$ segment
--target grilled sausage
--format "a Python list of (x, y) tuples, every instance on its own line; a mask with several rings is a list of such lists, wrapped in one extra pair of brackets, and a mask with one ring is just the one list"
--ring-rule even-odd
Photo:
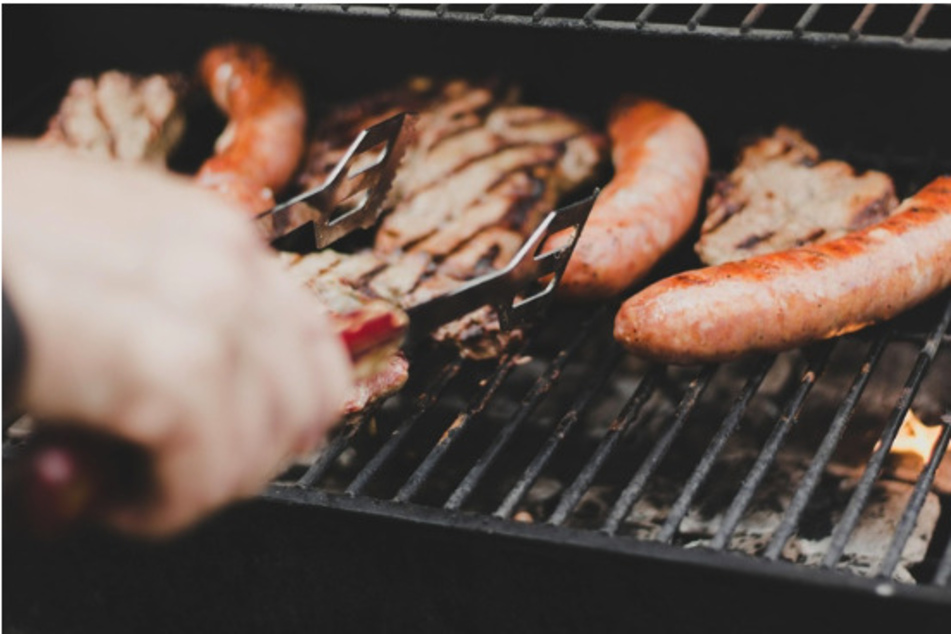
[(951, 176), (941, 176), (903, 203), (891, 217), (877, 224), (820, 245), (798, 248), (675, 275), (656, 283), (625, 302), (616, 317), (614, 335), (631, 353), (670, 363), (721, 362), (752, 352), (778, 352), (855, 330), (892, 317), (951, 286)]
[[(586, 300), (617, 295), (647, 273), (665, 253), (681, 239), (695, 220), (709, 160), (705, 139), (697, 125), (684, 113), (653, 100), (624, 98), (613, 110), (609, 126), (615, 175), (598, 197), (559, 286), (562, 297)], [(568, 240), (568, 234), (558, 234), (548, 242), (555, 249)]]
[(203, 164), (196, 177), (200, 184), (220, 192), (252, 213), (265, 211), (274, 205), (274, 194), (289, 182), (302, 157), (305, 142), (306, 114), (303, 92), (297, 80), (285, 70), (260, 46), (244, 44), (228, 44), (213, 48), (205, 53), (200, 62), (199, 70), (202, 80), (216, 103), (230, 119), (227, 127), (217, 140), (214, 155)]

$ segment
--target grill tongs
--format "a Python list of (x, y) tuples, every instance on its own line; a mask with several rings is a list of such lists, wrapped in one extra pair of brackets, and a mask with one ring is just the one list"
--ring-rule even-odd
[(401, 113), (363, 130), (354, 141), (322, 185), (305, 192), (258, 215), (255, 221), (263, 237), (271, 243), (308, 224), (313, 224), (316, 249), (324, 248), (356, 230), (372, 227), (383, 213), (385, 200), (392, 187), (398, 167), (415, 136), (416, 114)]
[[(417, 343), (443, 325), (489, 304), (496, 310), (503, 331), (525, 326), (540, 317), (550, 304), (598, 193), (588, 198), (547, 213), (506, 267), (468, 281), (454, 290), (407, 309), (408, 325), (397, 310), (366, 318), (355, 314), (341, 334), (358, 369), (362, 359), (379, 357), (372, 352)], [(74, 427), (47, 427), (32, 435), (17, 461), (12, 480), (23, 506), (24, 521), (35, 533), (58, 534), (81, 520), (88, 519), (106, 505), (139, 500), (151, 490), (150, 456), (145, 450), (118, 439), (76, 431)], [(313, 224), (316, 248), (322, 248), (359, 229), (371, 227), (378, 221), (398, 166), (413, 136), (413, 115), (401, 114), (362, 131), (323, 185), (294, 198), (258, 216), (255, 221), (265, 238), (271, 243), (308, 224)], [(545, 250), (546, 241), (554, 234), (571, 228), (571, 239), (558, 248)]]

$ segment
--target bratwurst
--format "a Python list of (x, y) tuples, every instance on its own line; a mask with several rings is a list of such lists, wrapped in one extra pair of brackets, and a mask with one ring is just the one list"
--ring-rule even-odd
[[(707, 146), (702, 132), (688, 115), (654, 100), (625, 97), (613, 110), (609, 126), (615, 175), (598, 197), (559, 286), (559, 293), (566, 298), (585, 300), (614, 297), (646, 274), (684, 235), (695, 220), (709, 161)], [(563, 232), (549, 240), (549, 247), (558, 248), (569, 240), (571, 234)]]
[(777, 352), (860, 329), (875, 322), (885, 321), (931, 297), (951, 285), (951, 176), (941, 176), (899, 206), (893, 215), (882, 222), (831, 241), (675, 275), (654, 284), (625, 302), (616, 317), (614, 337), (634, 354), (663, 362), (685, 364), (728, 361), (750, 352)]
[(215, 154), (204, 163), (197, 174), (198, 184), (218, 191), (253, 214), (264, 212), (275, 205), (274, 194), (288, 184), (302, 158), (305, 143), (306, 113), (303, 91), (295, 77), (281, 67), (262, 46), (246, 44), (228, 44), (212, 48), (203, 55), (199, 67), (201, 78), (217, 105), (229, 118), (228, 125), (216, 141)]

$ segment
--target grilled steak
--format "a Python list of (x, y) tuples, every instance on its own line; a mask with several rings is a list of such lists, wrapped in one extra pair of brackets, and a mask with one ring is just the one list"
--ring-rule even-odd
[[(394, 302), (375, 298), (369, 292), (356, 288), (363, 274), (377, 266), (372, 257), (344, 256), (329, 250), (302, 256), (286, 253), (279, 254), (289, 273), (301, 284), (312, 290), (330, 311), (332, 320), (347, 343), (355, 364), (356, 387), (343, 411), (348, 414), (362, 410), (370, 403), (392, 394), (404, 385), (408, 377), (408, 361), (398, 350), (399, 339), (390, 334), (405, 326), (409, 319)], [(379, 323), (379, 317), (386, 317), (383, 336), (361, 333), (367, 324)], [(362, 334), (364, 339), (373, 339), (365, 350), (359, 350), (361, 344), (355, 339)]]
[(850, 165), (836, 160), (820, 161), (818, 149), (806, 141), (798, 131), (781, 126), (769, 137), (760, 139), (743, 150), (739, 166), (730, 174), (716, 184), (715, 191), (708, 202), (708, 214), (695, 250), (706, 264), (717, 264), (834, 239), (879, 221), (890, 215), (897, 205), (893, 183), (888, 175), (870, 170), (858, 176)]
[(125, 161), (151, 161), (164, 163), (184, 133), (184, 115), (181, 107), (185, 83), (178, 76), (152, 75), (144, 78), (117, 71), (108, 71), (95, 78), (81, 78), (74, 80), (42, 139), (42, 143), (63, 144), (88, 154)]
[[(416, 140), (407, 151), (386, 204), (388, 214), (377, 231), (371, 251), (377, 262), (360, 280), (350, 280), (376, 297), (388, 298), (406, 309), (436, 294), (447, 292), (468, 280), (506, 265), (545, 212), (552, 210), (563, 195), (592, 180), (606, 156), (607, 141), (584, 124), (558, 111), (516, 104), (513, 93), (491, 83), (475, 84), (462, 81), (436, 82), (418, 78), (394, 90), (336, 110), (319, 125), (300, 183), (310, 188), (323, 182), (359, 130), (402, 111), (419, 111)], [(500, 333), (496, 315), (485, 308), (439, 330), (436, 339), (456, 342), (468, 357), (485, 358), (498, 355), (507, 340), (520, 333)], [(366, 262), (367, 252), (351, 255)]]
[[(114, 160), (163, 163), (184, 131), (184, 113), (181, 107), (184, 82), (177, 77), (158, 75), (142, 78), (111, 70), (97, 79), (81, 78), (74, 81), (41, 142), (65, 145), (78, 151)], [(328, 251), (302, 258), (292, 254), (280, 254), (292, 276), (312, 291), (326, 305), (339, 332), (350, 347), (354, 362), (357, 384), (345, 407), (345, 413), (353, 413), (399, 389), (407, 379), (408, 362), (398, 351), (399, 333), (409, 320), (396, 304), (374, 298), (353, 288), (349, 281), (359, 280), (365, 266), (379, 267), (373, 255), (343, 257)], [(321, 275), (341, 264), (335, 275)]]

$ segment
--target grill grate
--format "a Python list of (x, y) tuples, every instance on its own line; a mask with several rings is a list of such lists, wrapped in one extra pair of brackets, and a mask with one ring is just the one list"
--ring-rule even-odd
[[(927, 385), (936, 359), (951, 359), (951, 293), (890, 323), (789, 353), (766, 356), (743, 363), (680, 368), (638, 362), (625, 354), (609, 335), (617, 304), (596, 307), (557, 306), (547, 320), (498, 360), (475, 362), (435, 349), (421, 352), (412, 364), (413, 377), (423, 379), (342, 428), (312, 464), (291, 470), (269, 488), (267, 498), (563, 544), (574, 544), (619, 554), (644, 554), (702, 563), (712, 557), (717, 567), (763, 565), (758, 574), (795, 575), (825, 574), (827, 583), (865, 584), (868, 591), (901, 593), (944, 601), (951, 572), (951, 535), (946, 517), (935, 531), (925, 564), (916, 571), (916, 586), (893, 581), (935, 481), (951, 434), (951, 402), (941, 388)], [(942, 428), (883, 547), (877, 570), (861, 575), (847, 573), (848, 550), (861, 518), (873, 502), (894, 439), (922, 388), (938, 401), (944, 416), (928, 420)], [(840, 505), (820, 560), (811, 569), (791, 561), (787, 549), (807, 527), (818, 503), (821, 507), (828, 473), (870, 394), (883, 394), (881, 375), (888, 372), (888, 405), (881, 406), (876, 448), (863, 457), (854, 487)], [(741, 556), (735, 541), (770, 473), (805, 422), (818, 416), (809, 404), (843, 366), (836, 393), (818, 414), (824, 422), (798, 482), (791, 482), (777, 522), (756, 552)], [(721, 521), (702, 548), (680, 548), (690, 540), (689, 517), (708, 502), (726, 452), (750, 421), (778, 367), (793, 367), (784, 388), (769, 398), (775, 403), (756, 453), (723, 506)], [(640, 537), (631, 522), (635, 510), (669, 474), (668, 463), (679, 460), (689, 465), (655, 533)], [(907, 160), (881, 155), (850, 160), (902, 172), (900, 194), (909, 195), (949, 165), (932, 155)], [(710, 433), (694, 456), (683, 445), (703, 427)], [(905, 352), (907, 375), (894, 375), (895, 349)], [(607, 490), (596, 513), (590, 510), (592, 495)], [(659, 415), (657, 401), (666, 399), (671, 407)], [(711, 411), (711, 403), (723, 403), (724, 411)], [(724, 374), (734, 380), (724, 393)], [(554, 493), (538, 494), (556, 482)]]
[[(435, 349), (420, 350), (413, 358), (411, 383), (401, 393), (343, 425), (314, 461), (291, 469), (266, 491), (270, 499), (557, 545), (570, 545), (605, 552), (849, 587), (947, 603), (951, 571), (951, 503), (943, 497), (944, 518), (913, 586), (891, 582), (938, 474), (938, 460), (951, 438), (951, 397), (941, 390), (949, 366), (935, 364), (951, 359), (951, 293), (892, 323), (793, 353), (759, 359), (735, 369), (731, 364), (682, 369), (640, 364), (622, 352), (609, 335), (616, 304), (599, 308), (557, 307), (548, 320), (497, 362), (475, 362)], [(407, 20), (482, 23), (739, 41), (802, 42), (815, 45), (936, 51), (951, 51), (951, 7), (931, 5), (915, 7), (802, 5), (687, 5), (596, 5), (483, 5), (477, 9), (456, 5), (293, 5), (295, 11)], [(922, 392), (935, 395), (943, 408), (942, 429), (892, 532), (877, 572), (868, 577), (839, 573), (859, 516), (870, 505), (897, 428)], [(862, 404), (876, 389), (876, 378), (889, 369), (895, 349), (911, 351), (910, 370), (895, 381), (877, 433), (881, 448), (869, 453), (823, 555), (824, 569), (811, 569), (787, 560), (786, 547), (805, 529), (842, 442), (856, 426)], [(780, 520), (756, 554), (742, 557), (735, 546), (737, 532), (780, 458), (810, 414), (809, 406), (842, 359), (843, 349), (858, 351), (832, 404), (822, 411), (822, 431), (798, 482), (790, 482)], [(794, 372), (776, 399), (760, 447), (726, 503), (717, 530), (701, 548), (683, 548), (692, 511), (706, 503), (726, 452), (745, 429), (778, 367), (791, 361)], [(937, 147), (919, 156), (884, 150), (874, 155), (849, 147), (828, 154), (892, 173), (904, 194), (910, 194), (939, 172), (951, 172), (951, 165)], [(653, 493), (674, 459), (688, 465), (655, 535), (639, 537), (632, 526), (632, 511)], [(69, 78), (59, 78), (25, 100), (17, 118), (35, 117), (40, 128), (46, 116), (34, 104), (52, 104)], [(700, 429), (710, 431), (698, 452), (684, 446)], [(724, 379), (733, 373), (735, 380), (724, 390)], [(590, 510), (599, 490), (600, 506)]]
[[(658, 478), (678, 441), (699, 424), (712, 428), (715, 421), (694, 420), (719, 394), (708, 395), (731, 364), (705, 366), (683, 371), (680, 387), (670, 379), (675, 369), (657, 365), (630, 367), (631, 361), (609, 336), (615, 305), (592, 310), (565, 306), (554, 311), (549, 322), (494, 364), (453, 359), (441, 366), (438, 358), (421, 360), (419, 374), (431, 378), (417, 393), (396, 396), (378, 410), (343, 428), (321, 457), (301, 476), (291, 471), (269, 489), (269, 498), (427, 522), (463, 529), (509, 534), (561, 543), (575, 543), (617, 553), (658, 545), (687, 558), (724, 557), (721, 566), (742, 560), (783, 561), (784, 546), (802, 529), (823, 477), (870, 382), (887, 364), (880, 363), (894, 347), (915, 348), (915, 360), (863, 471), (831, 535), (820, 568), (839, 569), (861, 513), (867, 508), (892, 443), (939, 353), (948, 354), (951, 295), (947, 294), (895, 322), (790, 353), (760, 358), (742, 367), (742, 384), (679, 491), (659, 531), (650, 539), (635, 539), (627, 525), (631, 511)], [(842, 386), (823, 437), (769, 540), (754, 557), (738, 557), (731, 545), (738, 526), (795, 429), (812, 395), (844, 346), (865, 346), (848, 386)], [(747, 421), (747, 413), (783, 357), (801, 355), (791, 388), (780, 399), (766, 439), (729, 503), (716, 533), (703, 550), (677, 548), (688, 512), (704, 501), (704, 492), (729, 441)], [(881, 593), (881, 586), (947, 601), (939, 589), (951, 575), (951, 536), (938, 532), (931, 547), (932, 573), (918, 577), (918, 587), (890, 584), (933, 484), (951, 435), (951, 403), (944, 394), (942, 428), (894, 530), (877, 572), (860, 580)], [(627, 464), (634, 474), (615, 484), (616, 497), (593, 521), (585, 516), (584, 501), (619, 463)], [(562, 486), (547, 506), (552, 510), (526, 518), (527, 497), (551, 472), (563, 474)], [(677, 393), (676, 405), (657, 429), (648, 429), (654, 402), (663, 393)], [(602, 426), (603, 402), (623, 376), (629, 391), (620, 408)], [(576, 455), (579, 429), (597, 434), (594, 448), (579, 459)], [(807, 572), (795, 564), (764, 569), (768, 575)], [(375, 480), (387, 480), (391, 489), (372, 486)], [(922, 334), (919, 323), (931, 320), (927, 333)], [(573, 335), (566, 345), (557, 344), (566, 333)]]
[(342, 15), (469, 23), (495, 23), (507, 25), (613, 32), (637, 32), (649, 36), (692, 36), (715, 39), (781, 42), (794, 41), (823, 46), (883, 47), (933, 51), (951, 51), (951, 6), (922, 4), (908, 17), (908, 7), (870, 4), (862, 5), (718, 5), (708, 4), (675, 6), (659, 4), (633, 5), (559, 5), (553, 4), (531, 5), (398, 5), (304, 4), (285, 7), (290, 9)]

